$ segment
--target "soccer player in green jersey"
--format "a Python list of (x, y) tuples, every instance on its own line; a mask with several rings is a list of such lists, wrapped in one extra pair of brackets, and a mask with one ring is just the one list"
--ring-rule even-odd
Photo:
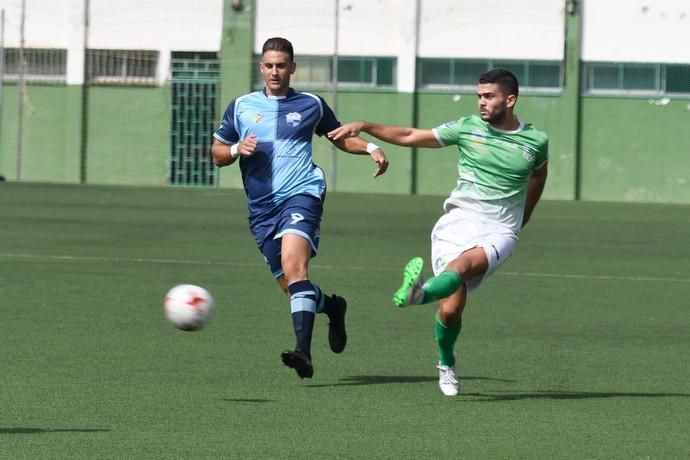
[(457, 185), (444, 203), (444, 213), (436, 223), (431, 233), (432, 247), (431, 259), (434, 276), (425, 281), (423, 277), (423, 258), (412, 258), (405, 266), (402, 287), (394, 294), (393, 301), (397, 307), (439, 301), (440, 306), (435, 317), (435, 329), (439, 355), (439, 386), (444, 395), (455, 396), (462, 391), (455, 370), (456, 359), (454, 349), (461, 330), (462, 316), (468, 294), (505, 262), (514, 250), (520, 231), (528, 221), (542, 193), (547, 177), (548, 139), (545, 133), (522, 121), (513, 113), (518, 96), (518, 83), (516, 77), (506, 69), (493, 69), (480, 76), (477, 90), (479, 114), (460, 118), (432, 129), (421, 129), (360, 121), (346, 124), (330, 132), (329, 137), (334, 140), (355, 136), (365, 132), (387, 142), (403, 146), (435, 148), (457, 145), (459, 152)]

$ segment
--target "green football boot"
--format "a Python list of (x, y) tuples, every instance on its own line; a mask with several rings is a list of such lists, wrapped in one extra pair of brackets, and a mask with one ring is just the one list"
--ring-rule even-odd
[(414, 257), (405, 266), (402, 285), (395, 293), (393, 297), (393, 302), (397, 307), (402, 308), (412, 304), (421, 304), (424, 296), (422, 287), (424, 280), (422, 276), (422, 272), (424, 263), (422, 257)]

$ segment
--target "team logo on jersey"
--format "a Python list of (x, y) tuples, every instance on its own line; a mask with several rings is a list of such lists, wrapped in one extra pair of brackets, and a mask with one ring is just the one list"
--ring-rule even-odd
[(439, 272), (444, 270), (447, 265), (447, 261), (443, 257), (439, 257), (434, 261), (434, 265), (435, 271)]
[(300, 123), (302, 118), (301, 114), (300, 114), (296, 112), (291, 112), (286, 115), (286, 123), (291, 126), (294, 127), (298, 126)]
[(475, 128), (471, 133), (470, 138), (472, 142), (480, 144), (484, 144), (486, 143), (486, 139), (487, 133), (483, 130), (479, 128)]
[(254, 123), (257, 124), (262, 120), (262, 115), (260, 114), (256, 114), (254, 118)]
[(531, 150), (529, 146), (523, 146), (522, 152), (522, 156), (528, 161), (532, 162), (535, 158), (535, 153)]

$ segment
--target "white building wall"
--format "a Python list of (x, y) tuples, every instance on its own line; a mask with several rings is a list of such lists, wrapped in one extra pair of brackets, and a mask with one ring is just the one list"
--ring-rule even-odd
[(424, 0), (422, 4), (420, 33), (419, 56), (426, 57), (491, 58), (502, 59), (557, 60), (563, 59), (564, 47), (564, 0), (517, 0), (513, 1), (499, 0)]
[(218, 51), (220, 47), (223, 19), (223, 0), (200, 0), (196, 1), (184, 0), (91, 0), (91, 17), (89, 39), (89, 48), (118, 49), (147, 49), (187, 51)]
[[(473, 0), (339, 0), (337, 54), (361, 56), (394, 56), (398, 58), (398, 89), (402, 91), (414, 91), (416, 57), (500, 58), (507, 59), (562, 60), (564, 50), (564, 0), (484, 0), (480, 2)], [(300, 54), (331, 55), (335, 53), (336, 0), (315, 1), (311, 0), (256, 0), (254, 52), (258, 54), (265, 39), (275, 36), (283, 36), (293, 43), (298, 62)]]
[[(516, 58), (552, 60), (562, 60), (564, 45), (564, 0), (482, 0), (420, 0), (419, 55), (423, 57), (504, 58)], [(415, 17), (417, 0), (340, 0), (338, 52), (343, 55), (375, 55), (394, 56), (408, 49), (406, 45), (414, 35), (413, 22), (409, 19)], [(258, 54), (264, 41), (273, 36), (283, 36), (293, 43), (297, 54), (316, 54), (329, 55), (335, 53), (335, 0), (314, 1), (310, 0), (256, 0), (256, 16), (254, 52)]]
[[(291, 41), (297, 54), (333, 55), (335, 51), (335, 32), (336, 0), (289, 0), (255, 0), (256, 9), (254, 41), (254, 52), (258, 54), (266, 39), (277, 36), (281, 36)], [(414, 4), (414, 0), (340, 0), (338, 28), (338, 54), (345, 55), (396, 56), (400, 48), (401, 26), (401, 12), (407, 12)]]
[(584, 2), (582, 59), (587, 61), (641, 62), (660, 63), (679, 63), (690, 64), (690, 0), (608, 0), (604, 1), (588, 0)]
[[(561, 60), (564, 54), (564, 0), (339, 0), (338, 55), (393, 56), (398, 58), (397, 80), (400, 91), (413, 91), (416, 57), (496, 58), (501, 59)], [(220, 47), (223, 22), (223, 0), (90, 0), (90, 31), (87, 44), (91, 48), (118, 49), (152, 49), (161, 52), (160, 81), (167, 79), (169, 60), (168, 55), (171, 50), (217, 51)], [(581, 0), (584, 9), (582, 59), (588, 61), (690, 63), (690, 0)], [(332, 55), (335, 51), (335, 0), (255, 0), (254, 52), (258, 53), (265, 39), (274, 36), (284, 36), (293, 42), (297, 54)], [(68, 84), (82, 83), (84, 38), (83, 19), (84, 0), (26, 0), (25, 46), (36, 48), (59, 48), (68, 50)], [(0, 0), (0, 8), (5, 10), (5, 47), (19, 47), (20, 0)]]
[[(74, 30), (80, 28), (83, 21), (81, 16), (78, 23), (73, 23), (74, 10), (83, 11), (83, 1), (67, 0), (26, 0), (25, 19), (25, 46), (39, 48), (69, 48)], [(21, 0), (0, 0), (0, 9), (5, 9), (5, 28), (4, 35), (6, 47), (19, 47), (20, 41), (21, 7)]]
[(416, 0), (323, 0), (319, 1), (307, 0), (255, 0), (256, 9), (254, 41), (254, 53), (259, 54), (266, 39), (277, 36), (281, 36), (291, 41), (295, 50), (297, 65), (300, 55), (336, 55), (336, 3), (339, 3), (337, 31), (337, 54), (343, 56), (389, 56), (398, 57), (398, 86), (401, 91), (411, 91), (414, 87), (414, 44), (411, 39), (414, 35), (414, 28), (416, 23), (415, 10)]
[[(89, 0), (90, 5), (88, 47), (104, 49), (135, 49), (158, 50), (161, 56), (159, 80), (165, 80), (169, 72), (169, 51), (220, 51), (223, 20), (223, 0)], [(84, 17), (85, 0), (26, 0), (25, 27), (25, 47), (30, 48), (59, 48), (68, 50), (67, 75), (67, 84), (79, 84), (83, 82)], [(0, 9), (5, 9), (5, 47), (18, 47), (20, 43), (21, 0), (0, 0)]]

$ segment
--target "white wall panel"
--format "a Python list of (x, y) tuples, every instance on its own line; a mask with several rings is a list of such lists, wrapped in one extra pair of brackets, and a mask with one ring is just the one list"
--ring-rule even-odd
[(508, 59), (512, 58), (542, 60), (559, 60), (563, 58), (564, 42), (564, 0), (517, 0), (513, 1), (499, 0), (424, 0), (422, 4), (419, 55), (423, 57), (500, 58)]
[(223, 0), (190, 1), (186, 0), (91, 0), (91, 19), (89, 41), (89, 48), (124, 49), (154, 49), (208, 51), (218, 51), (220, 46), (223, 18)]
[[(336, 0), (315, 0), (256, 0), (256, 8), (254, 52), (259, 53), (266, 39), (277, 36), (282, 36), (292, 42), (297, 56), (301, 54), (331, 55), (335, 53), (335, 32)], [(401, 49), (401, 15), (414, 5), (414, 0), (340, 0), (338, 17), (338, 53), (342, 55), (369, 55), (396, 56)]]
[(564, 47), (564, 16), (565, 0), (482, 0), (386, 0), (290, 0), (256, 0), (254, 52), (259, 53), (265, 40), (274, 36), (283, 36), (293, 43), (298, 64), (300, 55), (335, 55), (336, 3), (339, 3), (337, 51), (339, 55), (372, 56), (393, 56), (398, 58), (398, 90), (411, 92), (414, 88), (415, 57), (499, 58), (510, 59), (562, 60)]
[(652, 62), (673, 63), (690, 63), (690, 0), (611, 0), (601, 1), (589, 0), (584, 3), (583, 40), (582, 58), (586, 61)]
[[(90, 0), (90, 25), (89, 44), (90, 48), (163, 49), (209, 51), (219, 51), (222, 29), (223, 0)], [(83, 14), (84, 0), (26, 0), (26, 19), (25, 34), (27, 47), (42, 48), (71, 48), (77, 36), (79, 41), (83, 41)], [(5, 34), (5, 47), (15, 47), (19, 45), (19, 32), (21, 0), (0, 0), (0, 8), (4, 8), (6, 17)]]
[[(27, 0), (25, 14), (25, 46), (37, 48), (69, 48), (72, 34), (81, 30), (83, 19), (83, 1), (67, 0)], [(5, 46), (9, 48), (19, 47), (20, 41), (21, 7), (21, 0), (0, 0), (0, 9), (5, 9)]]

